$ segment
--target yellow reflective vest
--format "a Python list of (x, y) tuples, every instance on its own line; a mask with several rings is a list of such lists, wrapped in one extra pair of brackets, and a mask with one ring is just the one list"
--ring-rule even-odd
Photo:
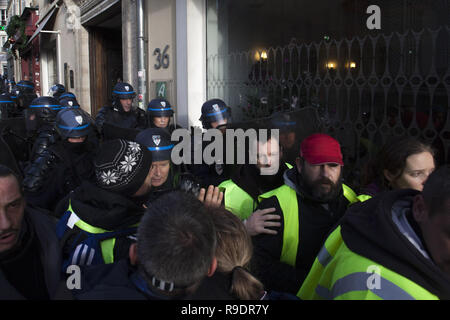
[[(219, 188), (224, 188), (225, 208), (237, 216), (242, 220), (248, 219), (255, 210), (259, 202), (254, 200), (246, 191), (239, 187), (236, 183), (230, 179), (223, 182), (219, 185)], [(292, 168), (292, 165), (285, 163), (289, 170)]]
[[(280, 261), (295, 267), (299, 241), (299, 216), (297, 196), (296, 191), (287, 185), (283, 185), (283, 186), (268, 192), (260, 196), (260, 201), (276, 196), (282, 210), (284, 223), (283, 238), (283, 243)], [(344, 184), (343, 185), (343, 194), (351, 204), (359, 201), (355, 193), (351, 188)]]
[[(69, 222), (72, 218), (75, 221), (74, 226), (76, 226), (80, 229), (89, 233), (97, 235), (115, 232), (93, 226), (81, 220), (72, 209), (71, 203), (69, 200), (69, 206), (67, 210), (71, 215)], [(116, 241), (115, 236), (111, 238), (105, 239), (100, 241), (100, 246), (103, 259), (105, 264), (109, 264), (114, 262), (114, 249)], [(133, 225), (128, 228), (134, 228), (138, 226), (138, 224)]]
[(425, 300), (436, 300), (438, 297), (419, 285), (405, 277), (371, 260), (353, 252), (348, 248), (343, 240), (341, 233), (341, 228), (340, 226), (331, 233), (320, 251), (307, 277), (297, 294), (297, 296), (304, 300), (414, 300), (418, 299)]

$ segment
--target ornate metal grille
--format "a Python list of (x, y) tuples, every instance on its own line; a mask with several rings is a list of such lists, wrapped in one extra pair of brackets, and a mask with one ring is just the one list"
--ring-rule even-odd
[(351, 168), (358, 168), (391, 136), (408, 135), (421, 138), (432, 144), (438, 151), (437, 159), (441, 163), (450, 162), (450, 73), (449, 60), (450, 26), (443, 26), (438, 29), (409, 30), (404, 33), (395, 32), (390, 34), (367, 35), (350, 39), (326, 39), (308, 44), (292, 42), (288, 46), (268, 48), (260, 52), (251, 51), (234, 53), (224, 56), (217, 55), (208, 57), (208, 98), (221, 97), (233, 108), (233, 121), (248, 122), (269, 116), (277, 111), (294, 112), (306, 107), (313, 107), (318, 113), (321, 130), (335, 136), (342, 144), (348, 165), (347, 173), (355, 171)]

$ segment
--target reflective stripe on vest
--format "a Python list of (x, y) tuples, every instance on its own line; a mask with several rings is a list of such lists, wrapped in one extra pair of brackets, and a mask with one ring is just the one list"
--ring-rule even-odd
[[(221, 188), (225, 188), (224, 196), (225, 200), (225, 208), (237, 216), (242, 220), (247, 220), (256, 209), (258, 203), (244, 190), (237, 185), (237, 184), (230, 179), (222, 182), (218, 187)], [(284, 164), (289, 168), (290, 170), (293, 166), (288, 163)]]
[[(71, 206), (71, 202), (69, 199), (69, 204), (68, 211), (72, 212), (68, 221), (70, 222), (72, 220), (77, 221), (73, 224), (80, 229), (87, 232), (94, 234), (101, 234), (111, 232), (111, 231), (106, 230), (96, 227), (90, 225), (83, 221), (76, 215)], [(116, 238), (110, 238), (112, 239), (101, 240), (100, 245), (103, 259), (106, 265), (114, 262), (114, 249)], [(74, 227), (69, 225), (70, 229)]]
[(368, 200), (372, 198), (372, 196), (363, 194), (362, 194), (358, 196), (357, 197), (360, 202), (363, 202)]
[(341, 234), (341, 229), (339, 226), (328, 238), (315, 261), (305, 281), (297, 294), (303, 300), (314, 299), (359, 300), (373, 300), (377, 299), (390, 300), (439, 299), (437, 297), (422, 287), (405, 277), (371, 260), (352, 252), (346, 245), (343, 240)]
[(350, 203), (351, 204), (358, 202), (359, 202), (358, 198), (356, 194), (351, 188), (344, 184), (342, 184), (343, 190), (343, 194), (344, 196)]

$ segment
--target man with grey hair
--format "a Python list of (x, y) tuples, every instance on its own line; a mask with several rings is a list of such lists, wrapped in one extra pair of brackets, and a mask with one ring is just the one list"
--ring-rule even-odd
[(82, 270), (81, 290), (73, 291), (76, 299), (91, 300), (105, 299), (136, 300), (148, 299), (153, 300), (162, 300), (183, 299), (186, 295), (194, 292), (202, 280), (207, 276), (211, 276), (215, 271), (217, 264), (215, 256), (216, 240), (215, 228), (207, 207), (190, 194), (179, 191), (175, 191), (166, 194), (157, 199), (149, 208), (142, 219), (138, 228), (137, 243), (131, 246), (129, 252), (129, 259), (120, 261), (113, 264), (91, 267)]

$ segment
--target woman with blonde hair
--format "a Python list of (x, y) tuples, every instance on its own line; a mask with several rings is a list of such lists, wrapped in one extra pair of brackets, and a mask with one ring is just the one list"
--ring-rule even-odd
[(255, 277), (248, 270), (253, 251), (251, 238), (247, 231), (246, 227), (238, 217), (223, 208), (216, 208), (210, 210), (216, 230), (217, 244), (215, 257), (217, 261), (217, 268), (213, 276), (205, 279), (193, 295), (188, 297), (188, 299), (200, 299), (207, 300), (212, 299), (217, 300), (221, 299), (230, 300), (234, 299), (241, 300), (255, 300), (268, 299), (275, 297), (282, 299), (297, 299), (293, 295), (275, 293), (268, 295), (264, 289), (264, 285)]

